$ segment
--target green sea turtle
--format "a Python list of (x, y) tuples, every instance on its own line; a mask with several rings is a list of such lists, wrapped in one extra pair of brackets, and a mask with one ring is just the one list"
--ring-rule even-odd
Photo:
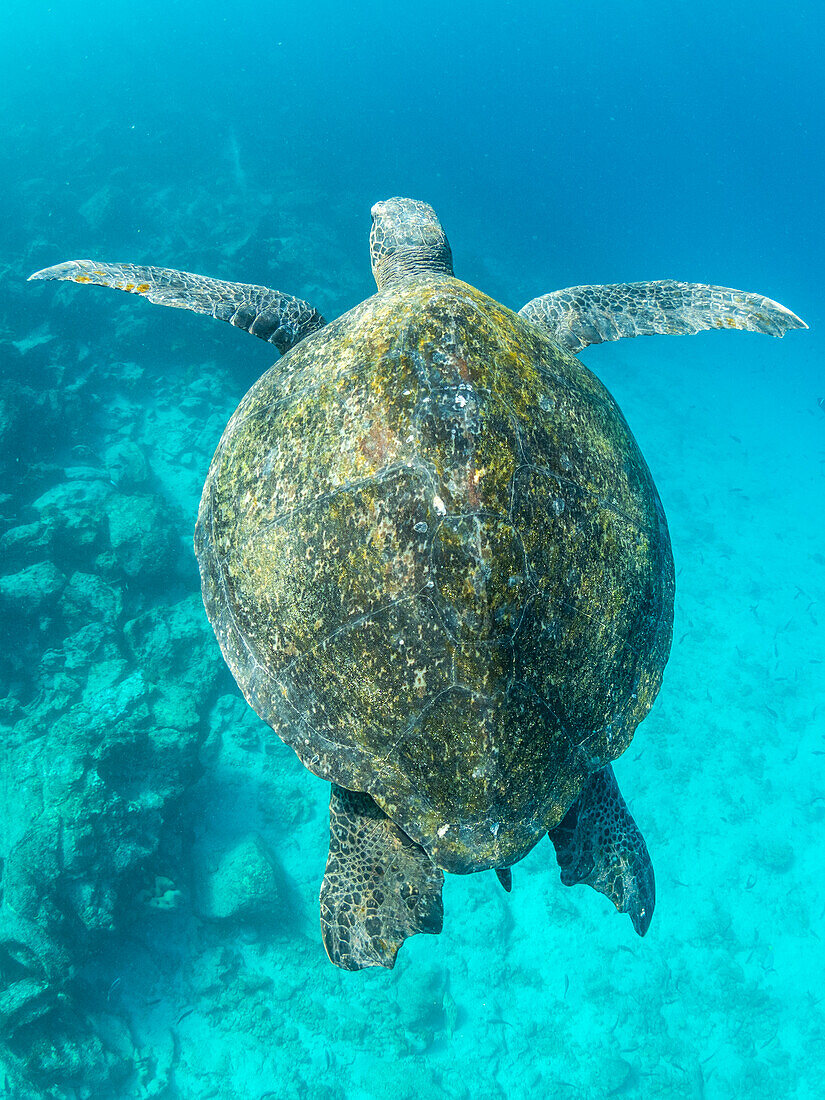
[(674, 576), (667, 524), (649, 470), (614, 399), (574, 354), (588, 345), (625, 336), (736, 327), (777, 335), (805, 325), (784, 307), (757, 294), (670, 281), (570, 288), (535, 298), (516, 313), (454, 277), (450, 245), (432, 208), (423, 202), (393, 197), (372, 207), (371, 260), (378, 293), (329, 324), (309, 303), (277, 291), (158, 268), (73, 260), (31, 276), (105, 285), (225, 320), (275, 345), (284, 355), (245, 395), (219, 442), (203, 490), (195, 537), (204, 602), (226, 660), (248, 702), (313, 773), (331, 783), (329, 855), (320, 898), (323, 940), (331, 961), (347, 969), (393, 965), (400, 945), (410, 934), (441, 931), (443, 874), (494, 870), (509, 891), (512, 867), (547, 833), (554, 844), (564, 884), (586, 883), (604, 894), (645, 934), (654, 908), (654, 877), (646, 845), (620, 794), (610, 765), (627, 747), (658, 692), (671, 641)]

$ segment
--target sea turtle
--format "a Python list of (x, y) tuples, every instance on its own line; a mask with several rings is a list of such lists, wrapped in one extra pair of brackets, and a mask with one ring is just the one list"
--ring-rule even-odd
[(531, 300), (517, 314), (454, 276), (451, 250), (437, 215), (425, 202), (393, 197), (373, 206), (370, 248), (377, 293), (330, 324), (304, 300), (259, 286), (229, 283), (173, 270), (81, 260), (61, 264), (30, 276), (109, 286), (222, 319), (275, 345), (284, 356), (251, 387), (224, 430), (205, 482), (195, 536), (205, 607), (230, 669), (251, 706), (317, 775), (331, 784), (329, 855), (320, 895), (322, 935), (330, 960), (345, 969), (392, 965), (406, 936), (441, 931), (443, 874), (495, 869), (505, 890), (511, 887), (511, 868), (547, 833), (555, 847), (564, 884), (587, 883), (610, 898), (644, 936), (654, 908), (654, 877), (646, 845), (620, 794), (610, 765), (626, 748), (658, 692), (671, 641), (674, 575), (666, 518), (648, 469), (617, 403), (574, 354), (589, 344), (635, 335), (738, 327), (780, 336), (805, 324), (777, 302), (732, 289), (670, 281), (566, 288)]

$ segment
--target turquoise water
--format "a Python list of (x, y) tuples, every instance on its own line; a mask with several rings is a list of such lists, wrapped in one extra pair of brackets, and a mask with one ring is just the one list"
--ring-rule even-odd
[[(330, 5), (104, 4), (7, 2), (0, 17), (0, 521), (0, 1086), (12, 1100), (317, 1097), (345, 1100), (519, 1100), (524, 1096), (730, 1098), (821, 1097), (825, 1034), (823, 921), (825, 697), (825, 380), (822, 369), (823, 15), (813, 4), (786, 13), (768, 4), (504, 4)], [(657, 911), (643, 940), (599, 893), (561, 885), (552, 847), (543, 841), (515, 868), (509, 896), (490, 874), (446, 877), (442, 935), (410, 938), (392, 971), (339, 972), (324, 957), (316, 904), (328, 846), (328, 787), (305, 771), (242, 701), (202, 613), (191, 536), (207, 465), (229, 414), (274, 357), (273, 349), (223, 324), (94, 288), (25, 283), (31, 271), (74, 257), (163, 265), (272, 286), (309, 299), (331, 319), (373, 293), (367, 250), (370, 205), (394, 193), (432, 202), (450, 236), (458, 275), (516, 309), (533, 296), (571, 285), (672, 277), (756, 290), (789, 306), (811, 326), (780, 341), (744, 332), (629, 340), (587, 348), (579, 356), (615, 395), (648, 461), (668, 515), (678, 574), (674, 643), (659, 699), (614, 770), (657, 869)]]

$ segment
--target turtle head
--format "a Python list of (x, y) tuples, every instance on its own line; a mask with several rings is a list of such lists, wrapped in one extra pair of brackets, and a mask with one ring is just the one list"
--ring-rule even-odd
[(433, 209), (425, 202), (399, 197), (393, 197), (375, 204), (372, 208), (372, 225), (370, 237), (371, 266), (379, 291), (410, 275), (430, 272), (453, 275), (452, 253), (444, 231)]

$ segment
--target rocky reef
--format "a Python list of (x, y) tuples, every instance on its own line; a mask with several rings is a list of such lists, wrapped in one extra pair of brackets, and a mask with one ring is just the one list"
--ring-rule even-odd
[(10, 687), (2, 702), (3, 854), (0, 917), (0, 1014), (9, 1070), (19, 1085), (49, 1096), (53, 1082), (76, 1083), (77, 1094), (119, 1094), (134, 1068), (90, 1023), (77, 992), (102, 940), (121, 928), (123, 911), (135, 904), (153, 861), (160, 858), (165, 824), (201, 771), (197, 753), (204, 736), (204, 721), (224, 673), (179, 534), (186, 521), (156, 478), (143, 448), (123, 439), (66, 467), (51, 462), (15, 486), (14, 518), (1, 537), (4, 573), (0, 578), (0, 610), (12, 641), (2, 652), (3, 680)]
[[(47, 246), (33, 234), (16, 266), (3, 269), (0, 405), (0, 614), (5, 642), (0, 657), (0, 1061), (15, 1098), (114, 1098), (170, 1095), (174, 1045), (165, 1041), (151, 1055), (141, 1054), (131, 1020), (140, 1006), (118, 973), (153, 948), (149, 942), (123, 946), (158, 920), (187, 944), (204, 927), (214, 939), (249, 928), (283, 927), (290, 884), (271, 847), (242, 814), (204, 826), (204, 804), (226, 751), (265, 756), (259, 726), (239, 699), (203, 611), (191, 540), (200, 487), (223, 425), (249, 382), (268, 366), (274, 352), (245, 338), (221, 366), (169, 348), (168, 338), (143, 339), (150, 318), (131, 300), (72, 301), (63, 289), (45, 296), (24, 281), (27, 272), (66, 249), (57, 225)], [(225, 264), (250, 240), (252, 229), (237, 203), (215, 227), (202, 196), (183, 217)], [(125, 194), (106, 186), (79, 209), (89, 226), (99, 230)], [(280, 210), (281, 233), (276, 251), (294, 269), (296, 209)], [(105, 324), (111, 340), (90, 345), (82, 329), (98, 306), (94, 330)], [(219, 352), (223, 339), (199, 319), (197, 331)], [(169, 260), (169, 240), (154, 240), (155, 258)], [(150, 322), (161, 331), (170, 315), (157, 311)], [(222, 743), (230, 726), (235, 739), (227, 751)], [(141, 362), (125, 358), (141, 345)], [(259, 195), (261, 214), (272, 197)]]

